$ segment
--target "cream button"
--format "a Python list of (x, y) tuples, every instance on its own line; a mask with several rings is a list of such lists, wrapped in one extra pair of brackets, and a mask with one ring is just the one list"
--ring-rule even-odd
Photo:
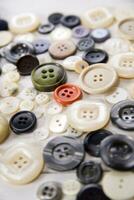
[(4, 77), (5, 80), (11, 82), (18, 82), (20, 79), (20, 74), (15, 70), (13, 71), (11, 71), (7, 73), (6, 74)]
[(34, 88), (30, 87), (31, 88), (27, 88), (23, 89), (21, 93), (20, 92), (20, 96), (23, 100), (24, 99), (34, 100), (37, 94), (37, 92)]
[(49, 115), (54, 115), (62, 112), (63, 110), (63, 106), (62, 105), (55, 102), (52, 102), (48, 105), (47, 112)]
[(21, 100), (19, 107), (21, 111), (23, 110), (32, 111), (34, 107), (34, 102), (31, 100), (23, 100), (22, 102)]
[(128, 18), (123, 20), (119, 23), (118, 28), (121, 35), (122, 36), (127, 39), (130, 40), (134, 40), (134, 18)]
[(0, 103), (0, 111), (5, 114), (8, 115), (15, 113), (19, 108), (19, 106), (20, 102), (18, 98), (14, 97), (7, 97), (3, 99)]
[(33, 111), (37, 118), (39, 118), (43, 117), (44, 113), (46, 112), (44, 106), (41, 105), (41, 106), (38, 105)]
[(56, 28), (51, 32), (50, 37), (53, 38), (51, 39), (55, 41), (62, 40), (67, 40), (71, 38), (72, 34), (71, 30), (69, 28), (63, 27), (58, 27)]
[(19, 89), (19, 87), (17, 83), (4, 81), (3, 82), (1, 86), (0, 96), (1, 95), (3, 97), (8, 97), (14, 95), (16, 95)]
[(4, 141), (9, 135), (9, 127), (8, 122), (4, 116), (0, 115), (0, 143), (4, 142)]
[(40, 104), (44, 104), (48, 103), (50, 99), (48, 95), (47, 94), (42, 92), (43, 93), (38, 94), (35, 99), (36, 103), (40, 105)]
[(133, 185), (134, 177), (134, 173), (132, 172), (122, 172), (112, 171), (105, 174), (103, 180), (102, 179), (102, 184), (104, 192), (110, 199), (119, 200), (125, 200), (134, 198), (134, 183)]
[(35, 37), (35, 35), (31, 33), (27, 33), (22, 35), (17, 35), (14, 40), (16, 42), (22, 42), (23, 41), (32, 43), (34, 41)]
[(76, 72), (80, 74), (85, 68), (89, 67), (89, 65), (86, 61), (82, 60), (77, 61), (74, 65), (74, 68)]
[(42, 127), (37, 129), (34, 131), (34, 136), (37, 141), (42, 141), (46, 140), (49, 136), (49, 134), (50, 134), (48, 129), (46, 127)]
[(116, 83), (117, 79), (117, 75), (116, 71), (112, 68), (108, 67), (106, 64), (102, 64), (100, 63), (91, 66), (83, 70), (81, 74), (80, 75), (79, 79), (80, 85), (83, 90), (88, 93), (94, 94), (103, 93), (110, 89)]
[(133, 82), (130, 86), (129, 84), (128, 91), (129, 93), (132, 99), (133, 98), (134, 100), (134, 84)]
[(68, 127), (65, 133), (64, 134), (65, 136), (70, 137), (75, 137), (75, 138), (79, 137), (83, 135), (83, 132), (81, 131), (79, 131), (71, 127)]
[(75, 71), (75, 65), (77, 61), (81, 61), (83, 59), (79, 56), (70, 56), (65, 59), (64, 60), (62, 64), (63, 65), (65, 69), (73, 71), (74, 69)]
[(6, 46), (8, 44), (12, 41), (13, 37), (12, 33), (11, 33), (7, 31), (0, 31), (0, 47)]
[(17, 70), (15, 69), (17, 68), (14, 64), (10, 63), (5, 63), (2, 67), (2, 72), (5, 74), (10, 72), (11, 71)]
[(34, 180), (41, 172), (42, 171), (44, 162), (43, 163), (42, 153), (40, 149), (36, 144), (24, 141), (19, 141), (15, 142), (14, 140), (14, 143), (6, 149), (4, 149), (2, 157), (0, 159), (0, 173), (2, 177), (11, 183), (20, 185), (22, 184), (26, 184)]
[(76, 180), (68, 180), (64, 182), (63, 182), (62, 186), (63, 192), (63, 194), (69, 196), (73, 196), (77, 195), (80, 190), (81, 186), (81, 184)]
[(97, 101), (90, 101), (82, 100), (80, 101), (75, 102), (69, 107), (68, 108), (67, 113), (68, 121), (69, 125), (77, 130), (82, 131), (84, 132), (97, 130), (105, 126), (107, 123), (109, 119), (109, 112), (108, 108), (104, 103)]

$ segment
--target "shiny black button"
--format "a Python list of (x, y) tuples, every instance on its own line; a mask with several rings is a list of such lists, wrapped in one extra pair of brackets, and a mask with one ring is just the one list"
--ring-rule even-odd
[(46, 52), (46, 50), (47, 52), (50, 45), (50, 42), (47, 40), (42, 39), (38, 39), (33, 42), (33, 46), (35, 50), (35, 54), (41, 54)]
[(79, 17), (74, 15), (66, 15), (68, 16), (63, 16), (61, 19), (61, 23), (65, 26), (69, 28), (73, 28), (81, 24), (81, 21)]
[(89, 50), (93, 48), (95, 44), (93, 39), (89, 37), (87, 38), (82, 39), (78, 42), (77, 46), (80, 51), (85, 51)]
[(126, 170), (134, 169), (134, 140), (131, 139), (126, 136), (122, 135), (112, 135), (114, 136), (110, 136), (102, 141), (100, 148), (101, 156), (102, 159), (106, 165), (117, 170), (125, 171)]
[(56, 25), (60, 23), (61, 21), (62, 16), (63, 18), (63, 14), (61, 13), (55, 13), (51, 14), (48, 18), (48, 21), (54, 25)]
[(0, 19), (0, 31), (8, 30), (9, 29), (8, 26), (8, 22), (6, 20), (2, 19)]
[(105, 63), (108, 61), (108, 55), (105, 51), (98, 49), (93, 49), (89, 51), (84, 54), (83, 59), (89, 63), (90, 64)]
[(84, 162), (80, 164), (80, 165), (77, 169), (77, 176), (81, 183), (85, 184), (96, 183), (100, 181), (102, 177), (102, 169), (100, 164), (96, 162), (92, 161), (87, 161), (89, 162)]
[(35, 114), (29, 111), (20, 111), (22, 112), (17, 112), (16, 114), (12, 116), (9, 123), (10, 125), (11, 130), (15, 133), (17, 134), (28, 133), (32, 132), (36, 126), (37, 120), (35, 115), (33, 115)]
[(51, 23), (46, 23), (48, 24), (43, 24), (39, 27), (38, 32), (42, 34), (47, 34), (51, 32), (53, 29), (54, 31), (54, 25)]

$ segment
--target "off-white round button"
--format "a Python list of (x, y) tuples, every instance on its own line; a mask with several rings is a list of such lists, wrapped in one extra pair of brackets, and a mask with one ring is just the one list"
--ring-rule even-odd
[(63, 194), (69, 196), (73, 196), (77, 195), (80, 190), (81, 186), (81, 185), (78, 181), (74, 180), (69, 180), (65, 181), (62, 185)]
[(128, 90), (129, 93), (132, 99), (133, 98), (134, 100), (134, 83), (133, 83), (129, 85)]
[(85, 68), (89, 67), (89, 65), (86, 61), (82, 60), (77, 61), (74, 65), (74, 68), (76, 72), (80, 74)]
[(37, 94), (37, 91), (33, 88), (25, 88), (25, 90), (24, 88), (20, 94), (20, 96), (23, 100), (24, 99), (34, 100)]
[(103, 7), (97, 7), (99, 8), (95, 8), (88, 11), (84, 14), (83, 18), (83, 22), (87, 27), (92, 28), (103, 28), (107, 27), (111, 25), (114, 19), (113, 15), (105, 8)]
[(50, 115), (54, 115), (62, 112), (63, 108), (63, 106), (55, 102), (51, 102), (48, 106), (47, 113)]
[(1, 86), (0, 96), (1, 95), (3, 97), (8, 97), (14, 95), (16, 95), (19, 89), (19, 88), (18, 84), (13, 82), (9, 82), (5, 81), (4, 83), (4, 80)]
[(43, 93), (38, 94), (35, 99), (36, 103), (40, 105), (40, 104), (44, 104), (48, 103), (50, 99), (48, 95), (47, 94), (42, 92)]
[(112, 68), (107, 66), (108, 65), (104, 64), (99, 63), (101, 64), (96, 64), (89, 67), (85, 69), (84, 69), (80, 75), (79, 79), (80, 85), (83, 90), (88, 93), (93, 94), (103, 93), (110, 89), (116, 83), (117, 79), (117, 75), (116, 71)]
[(4, 152), (1, 158), (0, 159), (0, 172), (2, 177), (11, 183), (20, 185), (22, 184), (26, 184), (34, 180), (41, 172), (43, 168), (44, 163), (43, 160), (42, 153), (41, 149), (36, 145), (38, 144), (30, 143), (31, 142), (27, 143), (22, 141), (17, 141), (17, 143), (14, 142), (11, 146), (4, 150)]
[(19, 108), (19, 106), (20, 102), (18, 98), (14, 97), (7, 97), (3, 99), (0, 104), (0, 111), (5, 114), (9, 115), (15, 113)]
[(71, 30), (69, 28), (63, 27), (58, 27), (52, 31), (50, 35), (52, 39), (52, 40), (56, 41), (61, 40), (67, 40), (71, 38), (72, 34)]
[(7, 73), (6, 74), (4, 77), (5, 80), (11, 82), (18, 82), (20, 79), (20, 74), (15, 70), (13, 71), (11, 71)]
[(33, 31), (38, 28), (38, 27), (40, 23), (40, 22), (39, 18), (35, 15), (31, 13), (22, 13), (24, 14), (19, 14), (13, 17), (10, 22), (9, 24), (10, 30), (14, 33), (20, 34), (29, 32)]
[(129, 18), (125, 19), (119, 22), (121, 23), (118, 24), (118, 28), (121, 35), (122, 36), (127, 39), (130, 40), (134, 40), (134, 18)]
[(4, 142), (7, 137), (8, 137), (10, 132), (9, 129), (8, 121), (7, 120), (4, 116), (0, 115), (0, 143)]
[(65, 132), (65, 136), (72, 137), (76, 138), (82, 136), (83, 134), (83, 132), (81, 131), (79, 131), (71, 127), (68, 127), (67, 131)]
[(110, 199), (117, 200), (128, 200), (134, 198), (134, 183), (133, 185), (134, 177), (134, 173), (132, 172), (122, 172), (112, 171), (105, 174), (103, 180), (102, 179), (102, 184), (104, 192)]
[(75, 65), (77, 61), (81, 61), (83, 59), (79, 56), (70, 56), (65, 59), (64, 60), (62, 64), (63, 64), (64, 68), (68, 70), (73, 70), (71, 71), (75, 70)]
[(22, 42), (23, 41), (32, 43), (35, 39), (35, 35), (31, 33), (27, 33), (22, 35), (17, 35), (14, 40), (16, 41), (14, 42)]
[(21, 111), (23, 110), (32, 111), (34, 107), (34, 102), (31, 100), (25, 100), (21, 101), (21, 102), (19, 107)]
[(38, 105), (33, 111), (37, 118), (41, 118), (44, 114), (45, 113), (46, 113), (44, 106), (41, 105), (41, 106)]
[(8, 44), (12, 41), (13, 37), (12, 33), (11, 33), (8, 31), (0, 31), (0, 47), (6, 46)]
[(17, 70), (15, 69), (17, 68), (14, 64), (10, 63), (5, 63), (2, 67), (2, 72), (5, 74), (10, 72), (11, 71)]
[(37, 56), (37, 57), (39, 61), (40, 64), (48, 63), (52, 62), (52, 59), (49, 54), (40, 54), (38, 55)]
[(49, 130), (45, 127), (41, 127), (41, 128), (36, 129), (34, 132), (35, 139), (39, 141), (43, 141), (47, 139), (48, 138), (50, 133), (49, 134)]
[(67, 113), (68, 121), (69, 125), (77, 130), (82, 131), (86, 131), (84, 132), (98, 130), (106, 125), (109, 119), (109, 111), (107, 107), (104, 103), (97, 101), (90, 101), (83, 100), (75, 102), (69, 107), (68, 108)]

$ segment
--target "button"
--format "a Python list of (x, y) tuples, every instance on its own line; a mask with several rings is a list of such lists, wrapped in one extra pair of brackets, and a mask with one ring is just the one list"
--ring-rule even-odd
[(34, 41), (33, 44), (35, 51), (36, 54), (41, 54), (47, 52), (50, 45), (50, 42), (48, 40), (42, 39), (38, 39)]
[(96, 184), (90, 184), (85, 186), (80, 190), (80, 191), (77, 196), (76, 200), (86, 200), (84, 199), (89, 200), (98, 200), (96, 199), (100, 200), (98, 199), (103, 200), (110, 200), (104, 193), (100, 185)]
[(52, 59), (50, 55), (48, 54), (40, 54), (38, 55), (37, 56), (37, 57), (39, 61), (40, 64), (49, 63), (47, 62), (52, 62)]
[(69, 125), (77, 130), (86, 132), (91, 131), (93, 131), (101, 128), (104, 127), (107, 123), (109, 119), (109, 112), (107, 107), (104, 103), (97, 101), (91, 101), (82, 100), (75, 102), (71, 105), (68, 108), (67, 113), (68, 121)]
[(20, 103), (18, 98), (14, 97), (7, 97), (3, 99), (0, 104), (0, 111), (4, 114), (9, 115), (14, 113), (19, 109), (19, 105)]
[(33, 31), (37, 29), (40, 23), (40, 22), (39, 18), (35, 15), (31, 13), (21, 13), (23, 14), (19, 14), (13, 17), (10, 21), (9, 26), (10, 30), (14, 33), (19, 34), (25, 33)]
[(54, 115), (51, 119), (49, 125), (49, 130), (53, 133), (57, 133), (55, 134), (59, 133), (63, 133), (65, 130), (66, 132), (66, 130), (68, 126), (68, 122), (66, 114), (56, 114), (58, 115)]
[(35, 139), (38, 141), (42, 141), (46, 140), (49, 136), (50, 135), (49, 130), (48, 131), (46, 127), (40, 127), (42, 128), (35, 129), (34, 133), (33, 131)]
[(60, 64), (52, 63), (46, 63), (41, 65), (40, 65), (33, 70), (32, 75), (32, 81), (36, 89), (40, 91), (49, 92), (55, 90), (55, 88), (59, 86), (60, 85), (65, 83), (67, 78), (66, 75), (66, 73), (64, 69)]
[(121, 171), (125, 171), (130, 170), (134, 168), (134, 141), (130, 138), (124, 135), (112, 135), (103, 140), (101, 143), (100, 149), (101, 157), (105, 164), (110, 167), (117, 170)]
[(40, 186), (37, 191), (37, 196), (39, 199), (40, 200), (61, 200), (62, 198), (62, 192), (60, 184), (56, 182), (46, 182), (41, 185)]
[(82, 184), (86, 184), (97, 183), (101, 180), (102, 176), (102, 169), (100, 164), (94, 161), (87, 161), (89, 162), (84, 162), (80, 164), (80, 165), (77, 169), (77, 176), (79, 180)]
[(118, 28), (121, 35), (122, 36), (127, 39), (130, 40), (134, 40), (134, 18), (128, 18), (123, 20), (119, 23)]
[(35, 100), (38, 105), (39, 103), (39, 105), (48, 103), (50, 99), (48, 95), (47, 94), (42, 92), (43, 93), (39, 93), (36, 97)]
[(5, 58), (10, 62), (12, 63), (16, 63), (21, 57), (25, 55), (32, 54), (34, 53), (34, 49), (32, 45), (29, 43), (23, 42), (19, 42), (17, 43), (13, 43), (5, 49), (4, 54)]
[(78, 43), (77, 46), (80, 51), (86, 51), (91, 50), (94, 46), (95, 43), (94, 42), (92, 38), (88, 37), (88, 38), (81, 39)]
[(38, 58), (32, 55), (25, 55), (23, 56), (18, 60), (16, 66), (17, 64), (17, 68), (20, 74), (24, 76), (29, 75), (31, 74), (32, 70), (38, 66), (39, 64), (39, 60), (37, 59)]
[(110, 92), (107, 94), (105, 98), (107, 102), (111, 104), (115, 104), (123, 100), (126, 100), (128, 98), (128, 94), (126, 90), (125, 89), (120, 87), (115, 87), (117, 88), (112, 88)]
[(18, 72), (15, 70), (14, 71), (10, 71), (3, 76), (5, 77), (3, 77), (5, 81), (10, 82), (18, 82), (20, 80), (20, 76)]
[(38, 28), (38, 32), (41, 34), (47, 34), (53, 31), (54, 29), (54, 27), (52, 23), (45, 23), (47, 24), (43, 24)]
[(15, 115), (14, 114), (11, 118), (9, 123), (10, 125), (11, 130), (15, 133), (17, 134), (28, 133), (32, 132), (33, 130), (36, 126), (36, 124), (37, 120), (35, 115), (33, 115), (35, 114), (29, 111), (19, 111), (21, 112), (17, 112)]
[(105, 41), (110, 38), (111, 35), (109, 30), (104, 28), (100, 28), (92, 30), (90, 35), (96, 43), (101, 43)]
[(54, 115), (62, 112), (63, 110), (63, 106), (55, 102), (51, 102), (48, 107), (47, 112), (49, 115)]
[(0, 48), (5, 46), (9, 44), (13, 39), (13, 37), (12, 33), (11, 33), (8, 31), (0, 31)]
[(68, 28), (64, 27), (58, 27), (54, 29), (50, 35), (52, 40), (56, 41), (63, 40), (69, 40), (70, 39), (72, 35), (72, 31)]
[(23, 42), (21, 41), (32, 43), (34, 41), (35, 37), (36, 36), (32, 33), (28, 33), (24, 34), (21, 34), (16, 36), (14, 40), (16, 42)]
[(29, 88), (28, 87), (24, 89), (23, 89), (20, 94), (20, 98), (26, 100), (24, 99), (34, 100), (37, 94), (37, 92), (34, 88), (30, 87)]
[(110, 199), (123, 200), (129, 199), (133, 199), (134, 195), (134, 187), (133, 183), (134, 177), (134, 173), (132, 172), (122, 172), (112, 171), (105, 174), (102, 183), (103, 189), (105, 193)]
[(9, 135), (10, 131), (9, 132), (9, 127), (7, 119), (2, 115), (0, 115), (0, 144), (4, 142)]
[(65, 69), (74, 71), (74, 70), (75, 66), (74, 68), (76, 62), (79, 61), (81, 61), (83, 59), (79, 56), (75, 55), (71, 56), (70, 56), (64, 59), (62, 65), (63, 63), (63, 65)]
[(92, 94), (96, 94), (103, 93), (107, 91), (114, 86), (117, 81), (118, 78), (117, 77), (116, 71), (112, 68), (109, 67), (105, 64), (103, 64), (99, 63), (101, 64), (96, 64), (83, 70), (79, 77), (80, 83), (81, 88), (86, 92)]
[(48, 143), (44, 149), (44, 151), (43, 153), (45, 162), (47, 163), (49, 167), (55, 170), (60, 171), (65, 171), (73, 169), (77, 167), (82, 161), (84, 157), (84, 151), (83, 144), (77, 139), (70, 138), (64, 137), (57, 137), (48, 142)]
[(75, 45), (72, 41), (68, 40), (63, 40), (65, 41), (60, 41), (52, 43), (49, 48), (49, 52), (51, 56), (55, 59), (63, 59), (74, 54), (76, 51), (76, 47)]
[(83, 38), (88, 36), (90, 31), (88, 31), (90, 30), (85, 27), (81, 25), (77, 26), (76, 27), (72, 29), (72, 34), (74, 38)]
[(107, 53), (107, 52), (104, 51), (99, 49), (94, 49), (90, 50), (83, 55), (83, 59), (89, 63), (90, 64), (102, 63), (106, 63), (107, 62), (109, 57)]
[(134, 84), (133, 83), (128, 87), (128, 91), (132, 99), (133, 98), (134, 100)]
[(89, 65), (86, 61), (82, 60), (76, 62), (74, 67), (76, 72), (80, 74), (85, 68), (89, 67)]
[(54, 90), (54, 95), (53, 95), (55, 100), (59, 103), (63, 105), (64, 106), (65, 106), (69, 105), (78, 100), (82, 98), (82, 93), (80, 89), (80, 88), (75, 85), (71, 84), (66, 84), (62, 85), (56, 88), (55, 92)]
[(81, 21), (79, 17), (74, 15), (66, 15), (68, 16), (63, 16), (61, 19), (62, 26), (63, 25), (67, 27), (72, 29), (73, 28), (81, 24)]
[(15, 95), (18, 93), (19, 87), (17, 83), (13, 82), (10, 82), (6, 81), (2, 83), (1, 88), (0, 95), (3, 97), (7, 97)]
[(38, 108), (37, 106), (33, 111), (37, 118), (38, 119), (39, 119), (44, 116), (44, 114), (46, 111), (44, 107), (45, 106), (39, 106), (38, 104)]
[(21, 111), (24, 110), (28, 111), (32, 111), (35, 105), (33, 101), (29, 100), (23, 100), (22, 102), (21, 100), (20, 106), (19, 106)]
[(51, 13), (53, 14), (49, 15), (48, 20), (49, 22), (55, 25), (56, 25), (60, 24), (61, 20), (61, 19), (63, 16), (63, 14), (61, 13)]
[(81, 131), (79, 131), (69, 126), (64, 134), (64, 135), (68, 137), (72, 137), (77, 138), (83, 135), (85, 133)]
[(1, 159), (0, 164), (0, 172), (2, 177), (12, 184), (20, 185), (29, 183), (36, 179), (40, 174), (43, 168), (44, 163), (42, 158), (42, 154), (41, 150), (36, 143), (32, 142), (29, 142), (25, 140), (14, 140), (14, 141), (11, 145), (4, 149)]
[(111, 119), (112, 123), (121, 129), (125, 130), (132, 131), (134, 130), (134, 102), (130, 100), (123, 100), (125, 101), (121, 101), (114, 105), (113, 106), (111, 110)]
[(100, 145), (101, 143), (105, 138), (110, 136), (111, 135), (113, 134), (109, 131), (104, 129), (99, 129), (99, 130), (91, 132), (85, 137), (84, 144), (85, 149), (87, 153), (91, 155), (96, 157), (100, 157)]
[(81, 184), (76, 180), (66, 180), (68, 181), (64, 181), (62, 185), (63, 194), (68, 196), (68, 199), (70, 196), (74, 196), (77, 195), (79, 191), (81, 188)]
[(11, 63), (5, 63), (2, 68), (2, 73), (6, 74), (7, 73), (11, 71), (13, 71), (17, 69), (16, 65), (15, 65)]
[(0, 31), (5, 31), (9, 29), (8, 26), (8, 22), (5, 20), (4, 19), (0, 19)]

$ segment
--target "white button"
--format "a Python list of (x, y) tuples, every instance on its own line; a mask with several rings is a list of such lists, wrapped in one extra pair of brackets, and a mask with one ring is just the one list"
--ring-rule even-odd
[(62, 184), (63, 194), (69, 196), (73, 196), (77, 195), (81, 188), (81, 185), (78, 181), (74, 180), (68, 180), (66, 181)]
[(5, 73), (9, 73), (11, 71), (17, 70), (15, 69), (17, 68), (14, 64), (10, 63), (5, 63), (2, 67), (2, 71), (5, 75)]
[(75, 138), (82, 136), (83, 132), (81, 131), (79, 131), (71, 127), (68, 127), (67, 131), (63, 134), (65, 134), (65, 136), (72, 137), (77, 137)]
[(88, 131), (92, 131), (97, 130), (104, 127), (107, 123), (109, 119), (109, 111), (107, 107), (104, 103), (97, 101), (90, 101), (83, 100), (75, 102), (69, 107), (68, 108), (67, 113), (68, 121), (69, 125), (77, 130), (86, 132)]
[(33, 88), (25, 88), (25, 90), (24, 88), (20, 94), (20, 96), (23, 100), (24, 99), (34, 100), (37, 94), (37, 91)]
[(19, 108), (20, 106), (20, 110), (23, 110), (32, 111), (34, 107), (34, 102), (30, 100), (25, 100), (21, 101)]
[(7, 31), (0, 31), (0, 47), (6, 46), (8, 44), (12, 41), (13, 37), (12, 33), (11, 33)]
[(36, 107), (33, 111), (37, 118), (41, 118), (44, 114), (46, 112), (44, 106), (40, 106)]
[(16, 95), (19, 89), (19, 87), (17, 83), (11, 82), (7, 82), (5, 81), (4, 83), (4, 80), (1, 86), (1, 89), (0, 94), (2, 97), (6, 97), (14, 95)]
[(26, 184), (34, 180), (41, 172), (43, 168), (43, 164), (44, 164), (42, 156), (42, 151), (38, 148), (37, 144), (31, 143), (30, 142), (28, 143), (25, 141), (19, 141), (15, 142), (14, 140), (14, 143), (6, 149), (4, 149), (2, 157), (0, 159), (0, 172), (2, 177), (8, 181), (13, 184)]
[(20, 79), (20, 74), (15, 70), (13, 71), (11, 71), (5, 74), (4, 78), (6, 81), (13, 82), (18, 82)]
[(111, 67), (111, 68), (104, 64), (99, 63), (99, 64), (92, 65), (91, 67), (84, 69), (80, 75), (79, 82), (80, 80), (80, 85), (83, 90), (88, 93), (93, 94), (103, 93), (109, 90), (117, 81), (117, 74), (115, 70)]
[(63, 108), (63, 106), (59, 104), (55, 103), (57, 102), (53, 102), (49, 104), (47, 111), (48, 114), (53, 115), (57, 114), (62, 112)]
[(24, 14), (19, 14), (13, 17), (11, 20), (9, 24), (10, 29), (12, 32), (20, 34), (25, 33), (32, 31), (33, 31), (38, 28), (38, 27), (40, 23), (40, 21), (37, 16), (31, 13), (22, 13)]
[(118, 200), (122, 200), (133, 199), (134, 197), (134, 183), (133, 185), (134, 179), (134, 173), (132, 172), (122, 172), (112, 171), (105, 174), (102, 183), (103, 189), (106, 195), (111, 199)]
[(15, 42), (19, 42), (23, 41), (32, 43), (33, 42), (35, 38), (34, 34), (30, 33), (26, 33), (28, 34), (18, 35), (16, 36), (14, 40)]
[(49, 99), (50, 100), (48, 95), (47, 94), (42, 92), (43, 93), (39, 93), (36, 97), (35, 100), (37, 104), (44, 104), (48, 103)]
[(62, 63), (65, 69), (70, 70), (75, 70), (75, 65), (77, 61), (81, 61), (83, 59), (79, 56), (71, 56), (67, 57), (66, 59), (64, 59), (63, 63)]
[(9, 97), (2, 99), (2, 101), (0, 103), (0, 108), (1, 112), (8, 115), (9, 113), (9, 115), (14, 113), (19, 109), (19, 105), (20, 103), (18, 98), (14, 97)]
[(72, 34), (71, 30), (69, 28), (63, 27), (58, 27), (54, 29), (50, 35), (53, 41), (54, 39), (54, 41), (61, 40), (67, 40), (71, 38)]
[(41, 64), (52, 62), (52, 57), (51, 59), (50, 55), (45, 53), (46, 54), (41, 54), (37, 55), (37, 57), (39, 61), (40, 65)]
[(36, 129), (34, 132), (35, 139), (39, 141), (43, 141), (47, 139), (49, 136), (49, 131), (46, 127), (43, 127)]
[(92, 28), (104, 28), (110, 26), (114, 19), (113, 15), (105, 8), (103, 7), (97, 7), (99, 8), (95, 8), (86, 12), (83, 17), (83, 22), (87, 27)]
[(58, 115), (54, 115), (51, 119), (49, 125), (49, 130), (54, 133), (64, 133), (62, 132), (66, 131), (67, 127), (68, 127), (68, 123), (67, 116), (64, 114), (56, 114)]
[(119, 101), (126, 100), (128, 96), (127, 91), (123, 88), (118, 87), (116, 88), (112, 88), (112, 92), (111, 90), (110, 93), (105, 97), (108, 103), (109, 102), (111, 104), (115, 104), (119, 102)]
[(4, 142), (5, 140), (9, 135), (10, 131), (9, 132), (9, 127), (7, 119), (2, 115), (0, 115), (0, 143)]
[(89, 67), (89, 65), (86, 61), (82, 60), (78, 61), (74, 64), (75, 71), (80, 74), (85, 68)]

